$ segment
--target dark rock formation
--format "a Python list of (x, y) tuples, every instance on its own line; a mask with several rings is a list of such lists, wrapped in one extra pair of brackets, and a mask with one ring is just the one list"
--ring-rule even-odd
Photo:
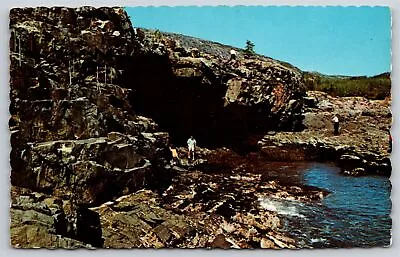
[[(44, 193), (63, 201), (69, 201), (74, 210), (67, 227), (74, 227), (73, 231), (52, 218), (53, 213), (40, 212), (50, 216), (43, 217), (46, 226), (42, 228), (38, 225), (37, 237), (28, 242), (22, 236), (29, 229), (15, 221), (17, 229), (12, 231), (13, 245), (17, 247), (31, 247), (35, 246), (56, 247), (59, 240), (61, 246), (102, 246), (102, 235), (98, 215), (86, 208), (134, 191), (144, 187), (154, 187), (160, 184), (154, 178), (167, 172), (164, 168), (168, 138), (168, 134), (159, 132), (157, 126), (151, 119), (137, 115), (128, 100), (131, 89), (125, 85), (126, 79), (125, 72), (129, 72), (129, 65), (132, 61), (131, 57), (138, 47), (130, 20), (122, 8), (100, 8), (84, 7), (75, 9), (67, 8), (41, 8), (12, 9), (10, 13), (10, 58), (11, 62), (10, 71), (11, 103), (10, 107), (11, 153), (11, 181), (13, 185)], [(12, 217), (26, 216), (29, 208), (19, 215), (20, 209), (12, 207)], [(71, 243), (66, 239), (58, 240), (56, 234), (63, 235), (85, 243)], [(43, 241), (36, 238), (43, 235)], [(60, 217), (64, 214), (60, 208)]]
[(105, 137), (101, 137), (78, 140), (61, 140), (38, 143), (29, 143), (28, 148), (24, 149), (18, 164), (19, 169), (12, 172), (12, 184), (23, 186), (38, 191), (48, 192), (54, 195), (68, 199), (74, 199), (75, 203), (86, 205), (99, 204), (116, 196), (133, 192), (143, 187), (152, 185), (155, 177), (164, 175), (157, 168), (157, 164), (161, 165), (166, 155), (163, 151), (164, 147), (167, 143), (168, 137), (166, 133), (142, 133), (137, 136), (124, 135), (113, 131)]
[[(297, 130), (301, 128), (301, 113), (304, 90), (301, 74), (297, 69), (285, 67), (277, 61), (264, 57), (244, 58), (241, 54), (236, 61), (230, 61), (222, 55), (212, 54), (200, 51), (188, 46), (184, 47), (180, 45), (183, 40), (163, 33), (161, 38), (156, 38), (153, 32), (145, 31), (142, 49), (152, 49), (136, 55), (130, 75), (130, 80), (135, 82), (131, 102), (135, 109), (144, 115), (152, 117), (163, 128), (169, 131), (173, 140), (182, 144), (192, 134), (204, 145), (211, 147), (218, 145), (225, 145), (243, 147), (243, 142), (251, 135), (255, 133), (261, 133), (271, 129), (278, 130)], [(224, 50), (228, 53), (230, 48), (226, 46)]]
[[(10, 14), (11, 44), (11, 68), (10, 72), (11, 98), (10, 112), (12, 116), (10, 120), (10, 129), (14, 131), (15, 143), (20, 144), (31, 142), (67, 139), (82, 139), (103, 136), (112, 131), (136, 134), (154, 129), (152, 122), (148, 120), (137, 120), (133, 111), (126, 99), (130, 89), (123, 88), (118, 79), (119, 74), (125, 71), (121, 59), (128, 58), (134, 48), (133, 31), (129, 20), (122, 9), (114, 8), (97, 9), (88, 7), (83, 7), (78, 9), (60, 8), (37, 8), (13, 9)], [(93, 36), (98, 37), (95, 44), (89, 39)]]
[(24, 188), (11, 187), (11, 207), (10, 211), (11, 219), (10, 229), (11, 237), (11, 244), (18, 248), (30, 248), (34, 247), (55, 248), (76, 248), (81, 247), (92, 248), (92, 246), (101, 247), (103, 242), (99, 217), (97, 213), (84, 208), (77, 209), (71, 201), (35, 192)]
[(194, 231), (184, 216), (175, 214), (172, 212), (162, 208), (157, 204), (160, 200), (158, 195), (148, 190), (146, 191), (140, 191), (134, 194), (124, 196), (112, 202), (108, 202), (98, 207), (91, 209), (98, 212), (100, 216), (105, 240), (104, 247), (117, 248), (125, 248), (152, 247), (157, 248), (174, 246)]
[[(389, 131), (392, 120), (388, 101), (370, 100), (360, 97), (348, 97), (338, 98), (329, 96), (325, 93), (319, 92), (308, 92), (307, 103), (305, 118), (303, 122), (306, 129), (298, 133), (282, 132), (266, 135), (258, 143), (260, 150), (268, 160), (291, 161), (315, 160), (324, 161), (336, 161), (345, 175), (358, 175), (377, 174), (390, 176), (391, 172), (389, 141)], [(338, 114), (340, 121), (340, 133), (337, 137), (333, 135), (333, 126), (332, 122), (333, 112)]]

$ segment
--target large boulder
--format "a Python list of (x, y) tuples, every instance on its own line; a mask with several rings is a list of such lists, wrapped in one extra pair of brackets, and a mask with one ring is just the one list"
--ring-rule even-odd
[(151, 191), (147, 190), (124, 196), (112, 202), (108, 202), (98, 207), (92, 208), (92, 210), (97, 212), (100, 216), (103, 232), (103, 237), (105, 238), (104, 247), (117, 248), (152, 248), (169, 247), (174, 246), (194, 232), (194, 227), (190, 224), (189, 220), (182, 215), (178, 215), (161, 207), (156, 203), (161, 201), (158, 196)]
[(74, 198), (75, 203), (89, 205), (98, 204), (117, 196), (131, 192), (152, 184), (155, 177), (163, 175), (152, 166), (161, 166), (166, 163), (165, 156), (165, 147), (169, 136), (165, 133), (143, 133), (138, 136), (130, 136), (114, 132), (102, 137), (79, 140), (61, 140), (30, 144), (23, 151), (17, 163), (11, 162), (14, 168), (19, 167), (11, 173), (12, 184), (32, 189), (37, 191), (48, 192), (62, 198)]

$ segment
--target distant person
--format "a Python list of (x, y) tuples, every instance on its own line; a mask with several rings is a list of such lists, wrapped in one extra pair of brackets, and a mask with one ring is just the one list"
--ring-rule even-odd
[(172, 165), (176, 165), (178, 163), (179, 159), (177, 151), (175, 147), (171, 144), (169, 147), (169, 148), (171, 152), (172, 158), (171, 163)]
[(335, 116), (334, 114), (334, 118), (333, 116), (332, 120), (334, 127), (334, 135), (338, 135), (339, 133), (339, 119), (336, 114)]
[(230, 60), (236, 60), (236, 58), (237, 52), (233, 49), (230, 50), (230, 56), (231, 54)]
[(192, 153), (192, 158), (194, 161), (195, 155), (195, 151), (196, 141), (193, 137), (192, 135), (187, 141), (188, 149), (188, 159), (190, 159)]

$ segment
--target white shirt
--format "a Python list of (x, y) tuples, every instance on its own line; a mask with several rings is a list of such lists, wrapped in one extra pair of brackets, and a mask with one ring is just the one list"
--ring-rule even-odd
[(194, 139), (190, 138), (189, 138), (187, 142), (188, 146), (191, 146), (192, 147), (196, 145), (196, 140), (193, 138)]
[(337, 116), (334, 116), (332, 120), (332, 121), (336, 123), (340, 121), (339, 120)]
[(231, 56), (232, 55), (236, 55), (236, 51), (233, 49), (231, 50), (230, 51)]

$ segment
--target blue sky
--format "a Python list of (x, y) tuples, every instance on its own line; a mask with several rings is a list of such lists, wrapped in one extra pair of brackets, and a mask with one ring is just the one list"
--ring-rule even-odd
[(131, 18), (133, 26), (178, 33), (197, 37), (243, 48), (247, 39), (254, 42), (256, 52), (273, 58), (291, 63), (303, 70), (320, 72), (325, 74), (350, 75), (365, 75), (370, 76), (390, 71), (391, 55), (391, 30), (390, 9), (386, 7), (270, 7), (256, 6), (252, 7), (240, 6), (232, 7), (220, 6), (213, 7), (127, 7), (126, 10)]

